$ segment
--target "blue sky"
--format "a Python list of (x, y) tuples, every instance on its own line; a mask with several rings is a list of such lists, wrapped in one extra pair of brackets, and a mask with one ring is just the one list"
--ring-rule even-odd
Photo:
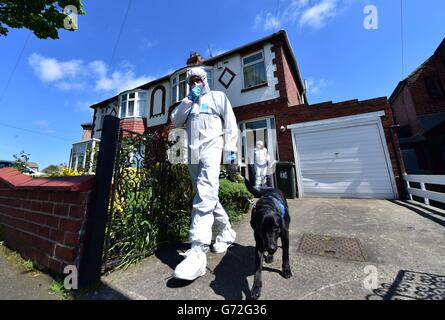
[[(208, 48), (215, 54), (232, 49), (270, 34), (282, 28), (287, 31), (303, 78), (308, 80), (310, 86), (309, 103), (389, 96), (402, 77), (400, 0), (238, 0), (195, 2), (189, 1), (154, 1), (136, 0), (128, 1), (84, 0), (86, 15), (78, 18), (79, 29), (75, 32), (60, 31), (60, 40), (39, 40), (27, 30), (12, 29), (7, 37), (0, 37), (0, 159), (12, 159), (12, 155), (25, 150), (42, 169), (51, 164), (68, 163), (71, 144), (81, 139), (81, 123), (91, 121), (89, 105), (113, 96), (121, 90), (155, 79), (183, 66), (190, 52), (197, 51), (207, 57), (209, 53)], [(443, 20), (444, 0), (403, 1), (404, 25), (404, 76), (408, 74), (431, 55), (445, 35)], [(378, 10), (378, 30), (368, 30), (363, 27), (365, 5), (375, 5)], [(128, 7), (126, 23), (122, 24)]]

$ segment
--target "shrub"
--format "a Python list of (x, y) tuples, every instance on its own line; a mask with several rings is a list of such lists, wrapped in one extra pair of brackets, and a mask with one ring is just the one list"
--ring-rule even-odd
[(164, 165), (164, 168), (158, 164), (155, 176), (157, 180), (156, 185), (158, 188), (156, 193), (159, 195), (159, 200), (156, 206), (156, 215), (155, 220), (159, 228), (158, 237), (158, 242), (174, 242), (182, 240), (188, 236), (188, 231), (190, 224), (190, 215), (192, 207), (193, 193), (191, 182), (187, 165), (180, 164), (170, 165)]
[(243, 214), (245, 214), (250, 210), (251, 204), (250, 200), (254, 198), (252, 195), (247, 189), (244, 183), (233, 182), (225, 179), (220, 179), (220, 186), (219, 195), (220, 201), (232, 221), (240, 220)]
[[(179, 164), (158, 163), (150, 168), (126, 168), (121, 172), (113, 202), (113, 218), (108, 230), (110, 237), (108, 254), (109, 260), (117, 259), (122, 261), (117, 268), (124, 268), (152, 253), (163, 243), (172, 243), (184, 240), (188, 237), (193, 197), (193, 192), (187, 165)], [(231, 220), (236, 221), (250, 209), (250, 201), (253, 197), (243, 183), (234, 182), (221, 178), (219, 197)]]
[(229, 174), (228, 170), (226, 165), (222, 165), (220, 171), (220, 179), (225, 179), (234, 182), (240, 183), (244, 183), (244, 179), (241, 175), (240, 173), (233, 174)]
[(79, 172), (67, 167), (65, 167), (60, 175), (51, 175), (54, 176), (69, 176), (67, 177), (81, 176), (84, 174), (80, 172)]
[(109, 238), (108, 260), (121, 260), (117, 268), (124, 268), (152, 253), (162, 243), (171, 243), (185, 238), (188, 234), (192, 196), (192, 191), (187, 166), (182, 165), (158, 164), (150, 168), (139, 168), (127, 167), (121, 172), (113, 202), (113, 218), (108, 230)]

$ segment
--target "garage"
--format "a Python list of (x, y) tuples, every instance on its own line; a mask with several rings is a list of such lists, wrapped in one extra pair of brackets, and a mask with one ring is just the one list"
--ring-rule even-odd
[(381, 121), (381, 117), (386, 114), (382, 111), (349, 116), (301, 123), (288, 126), (292, 131), (293, 146), (295, 155), (299, 197), (325, 197), (393, 199), (397, 198), (397, 191), (389, 154)]

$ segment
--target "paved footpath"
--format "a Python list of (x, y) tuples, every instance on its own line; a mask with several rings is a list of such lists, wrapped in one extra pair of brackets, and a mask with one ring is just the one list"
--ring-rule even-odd
[(61, 300), (63, 295), (52, 292), (51, 287), (53, 279), (47, 275), (35, 270), (29, 269), (18, 261), (22, 261), (14, 255), (8, 250), (1, 246), (0, 247), (0, 300)]
[[(293, 276), (289, 281), (281, 277), (281, 248), (277, 253), (275, 261), (263, 269), (263, 293), (261, 299), (342, 299), (352, 300), (375, 299), (445, 299), (445, 215), (445, 211), (435, 210), (408, 202), (377, 200), (315, 199), (298, 199), (289, 201), (291, 214), (290, 243), (290, 259)], [(183, 259), (177, 252), (188, 249), (186, 244), (165, 250), (124, 271), (117, 271), (103, 278), (104, 286), (98, 291), (83, 295), (82, 299), (138, 299), (142, 300), (173, 299), (198, 300), (202, 299), (221, 300), (246, 299), (249, 295), (254, 273), (254, 241), (248, 215), (241, 221), (233, 225), (238, 234), (236, 244), (224, 255), (208, 253), (208, 266), (206, 275), (192, 282), (184, 282), (170, 278), (175, 266)], [(302, 237), (305, 233), (359, 238), (368, 255), (367, 262), (358, 262), (302, 253), (297, 250)], [(364, 283), (368, 274), (363, 270), (368, 266), (378, 273), (374, 289), (366, 289)]]

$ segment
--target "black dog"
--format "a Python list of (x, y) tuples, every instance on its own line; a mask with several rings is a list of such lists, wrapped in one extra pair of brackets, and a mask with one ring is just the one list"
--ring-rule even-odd
[(263, 257), (267, 263), (273, 263), (273, 256), (277, 249), (277, 241), (280, 236), (281, 240), (283, 253), (282, 264), (282, 276), (288, 280), (292, 275), (289, 263), (289, 230), (290, 218), (288, 206), (285, 196), (279, 189), (270, 189), (259, 191), (254, 188), (246, 181), (246, 185), (252, 194), (260, 198), (252, 210), (252, 212), (250, 224), (254, 231), (254, 235), (256, 243), (256, 257), (255, 261), (256, 267), (256, 271), (254, 277), (254, 283), (251, 292), (251, 299), (256, 300), (261, 296), (262, 281), (261, 276), (263, 261)]

